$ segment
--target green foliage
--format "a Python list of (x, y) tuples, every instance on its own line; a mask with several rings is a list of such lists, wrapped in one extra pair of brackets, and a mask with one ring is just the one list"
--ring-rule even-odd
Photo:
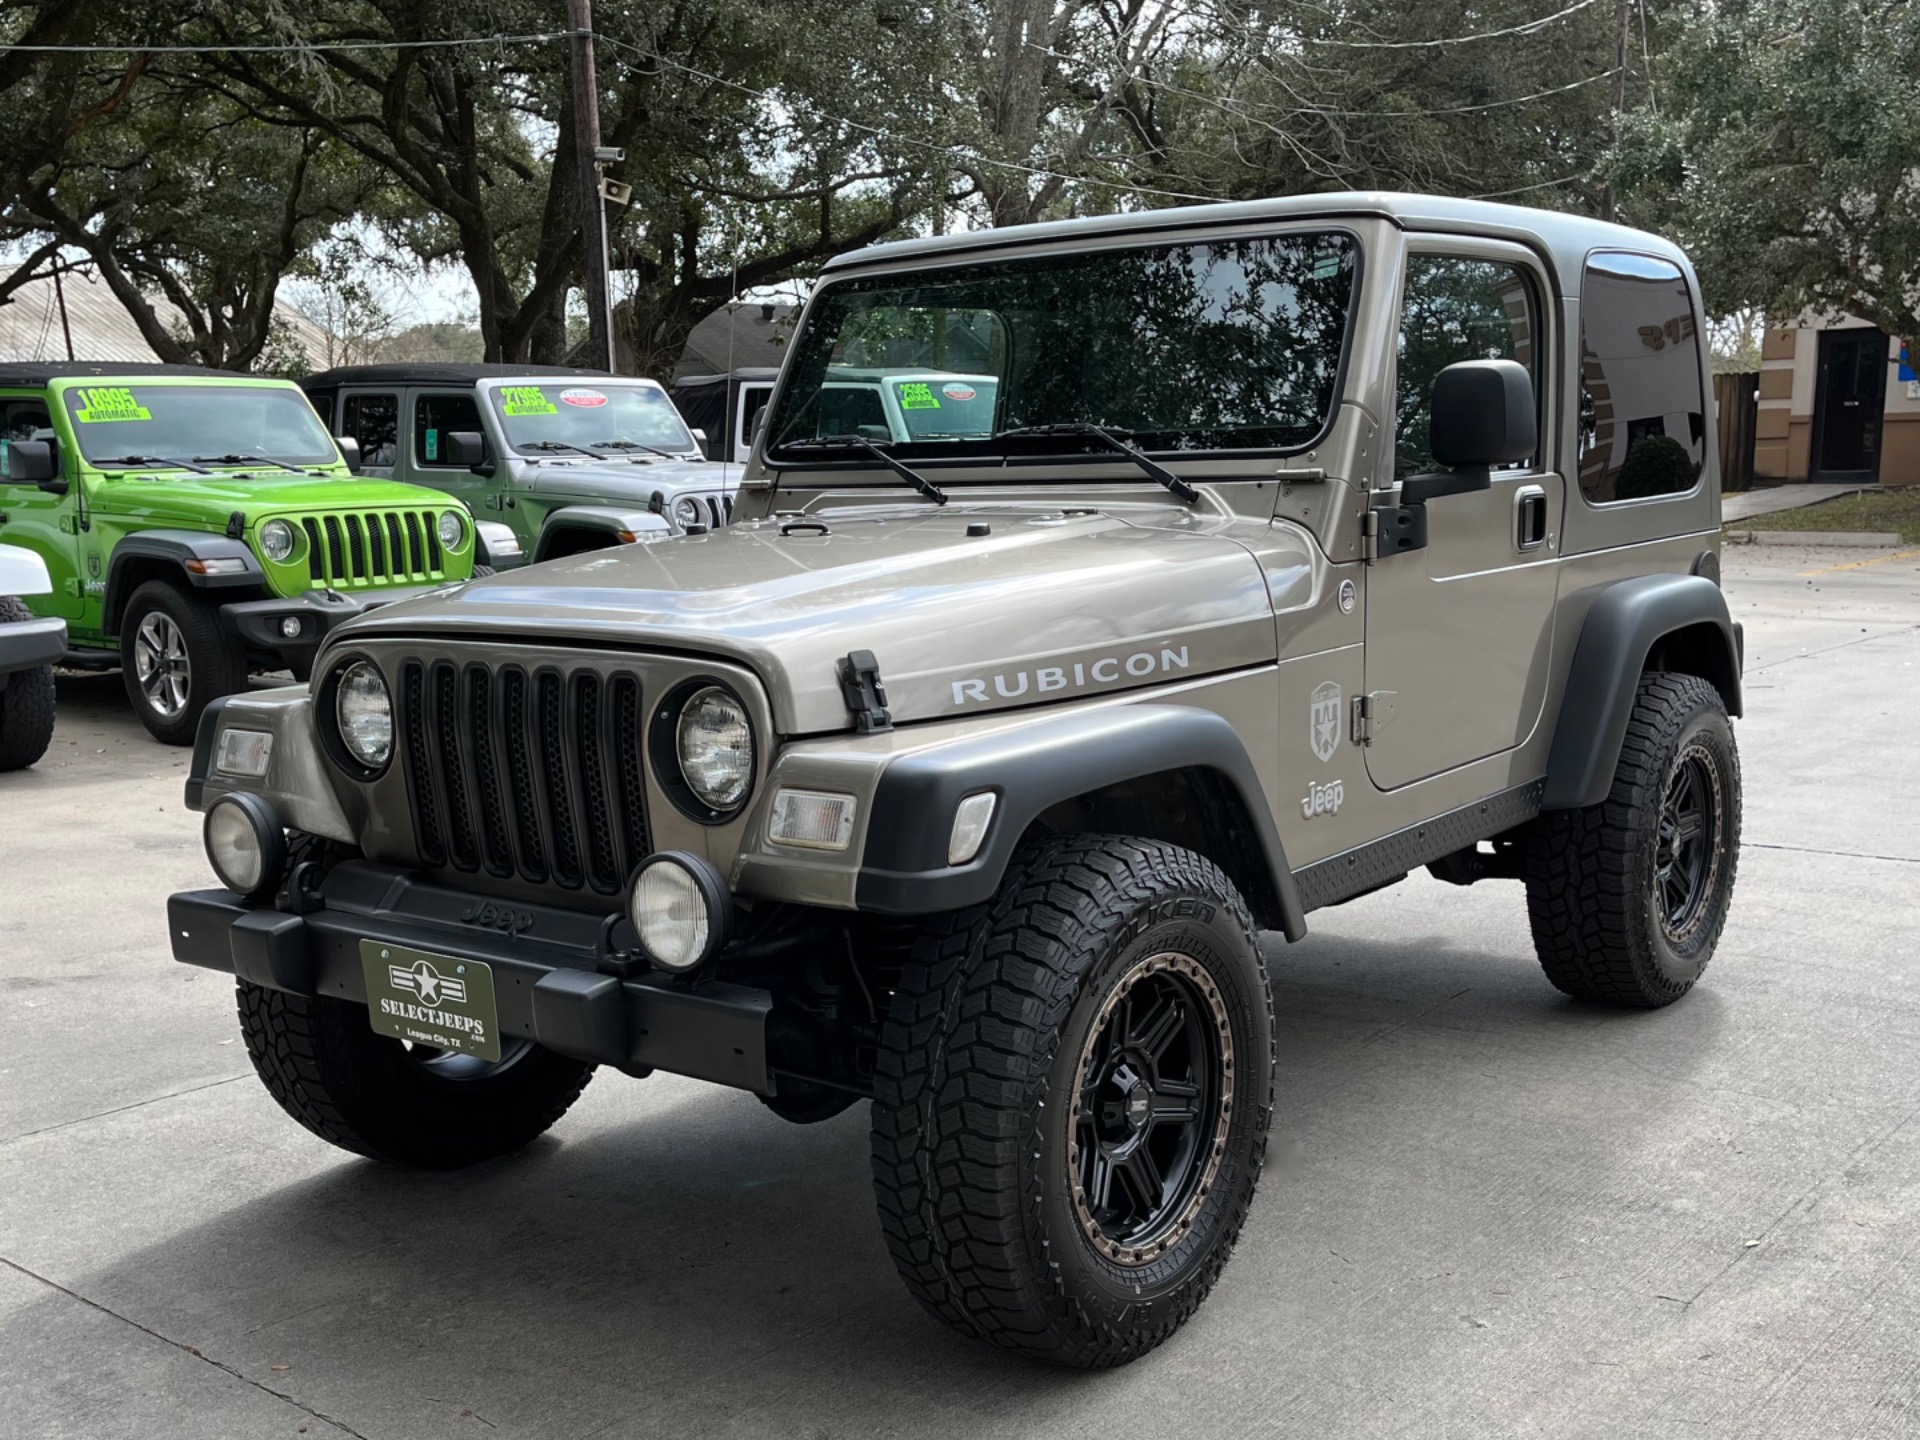
[(1693, 486), (1699, 468), (1683, 444), (1665, 434), (1642, 438), (1630, 448), (1620, 468), (1612, 500), (1625, 500), (1686, 491)]

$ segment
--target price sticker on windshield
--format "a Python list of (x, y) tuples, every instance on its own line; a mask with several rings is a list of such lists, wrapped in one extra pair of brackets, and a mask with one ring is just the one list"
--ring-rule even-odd
[(940, 401), (934, 395), (930, 384), (926, 382), (902, 382), (897, 387), (900, 407), (904, 410), (941, 408)]
[(146, 421), (152, 418), (150, 411), (136, 401), (130, 389), (126, 387), (91, 387), (78, 390), (82, 406), (73, 412), (78, 423), (87, 424), (127, 421)]
[(559, 413), (557, 407), (547, 399), (538, 387), (528, 386), (508, 386), (501, 389), (503, 413), (510, 418), (539, 415), (551, 415)]

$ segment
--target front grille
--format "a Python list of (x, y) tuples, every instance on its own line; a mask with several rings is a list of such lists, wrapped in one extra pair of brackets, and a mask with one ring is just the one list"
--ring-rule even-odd
[(304, 516), (294, 521), (306, 536), (310, 578), (317, 585), (342, 590), (411, 583), (430, 583), (444, 578), (444, 557), (438, 538), (438, 512), (431, 509)]
[(405, 771), (420, 858), (427, 866), (614, 895), (651, 848), (640, 750), (641, 684), (635, 674), (503, 665), (407, 660), (401, 667), (399, 690)]

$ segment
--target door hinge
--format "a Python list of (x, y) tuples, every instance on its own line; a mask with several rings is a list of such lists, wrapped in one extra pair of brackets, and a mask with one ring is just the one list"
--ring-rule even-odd
[(1365, 562), (1374, 563), (1386, 556), (1424, 548), (1428, 542), (1426, 507), (1422, 504), (1370, 508), (1365, 514), (1363, 524), (1362, 557)]
[(852, 651), (838, 663), (839, 680), (846, 706), (854, 716), (857, 733), (868, 734), (892, 730), (893, 724), (876, 658), (872, 651)]
[(1397, 692), (1385, 691), (1373, 691), (1354, 698), (1352, 702), (1352, 738), (1355, 744), (1370, 745), (1391, 721), (1396, 710)]

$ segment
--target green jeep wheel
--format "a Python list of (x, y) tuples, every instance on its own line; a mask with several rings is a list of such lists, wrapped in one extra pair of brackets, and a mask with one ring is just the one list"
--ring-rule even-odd
[(122, 676), (131, 704), (150, 733), (163, 743), (183, 746), (193, 743), (201, 714), (214, 698), (242, 690), (248, 681), (245, 656), (237, 640), (225, 634), (215, 607), (165, 581), (150, 581), (136, 589), (127, 606), (121, 628)]

